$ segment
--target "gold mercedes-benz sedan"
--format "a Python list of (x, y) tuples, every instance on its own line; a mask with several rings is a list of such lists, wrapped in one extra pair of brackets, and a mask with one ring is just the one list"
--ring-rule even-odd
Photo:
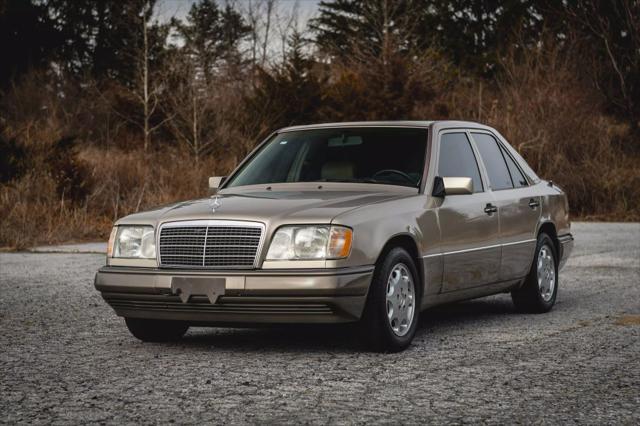
[(540, 313), (551, 310), (557, 297), (559, 272), (573, 248), (567, 198), (559, 187), (540, 178), (495, 129), (473, 122), (443, 121), (339, 123), (289, 127), (274, 132), (249, 155), (228, 177), (210, 177), (211, 197), (179, 203), (128, 216), (116, 222), (109, 241), (106, 265), (96, 273), (95, 286), (136, 337), (145, 341), (164, 341), (181, 338), (190, 326), (229, 326), (286, 323), (360, 323), (362, 334), (374, 350), (395, 351), (407, 348), (414, 336), (421, 311), (435, 305), (509, 291), (518, 311)]

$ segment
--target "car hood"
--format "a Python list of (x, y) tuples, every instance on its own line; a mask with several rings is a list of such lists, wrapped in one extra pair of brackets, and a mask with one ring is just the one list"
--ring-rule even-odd
[(255, 221), (267, 224), (280, 223), (329, 223), (337, 216), (352, 209), (393, 199), (415, 195), (418, 191), (412, 188), (394, 187), (387, 185), (350, 185), (356, 188), (345, 189), (331, 185), (322, 185), (319, 189), (317, 184), (311, 188), (307, 185), (294, 186), (281, 184), (270, 187), (247, 187), (224, 190), (215, 196), (178, 203), (131, 215), (120, 220), (117, 224), (148, 224), (156, 226), (166, 222), (194, 220), (224, 220)]

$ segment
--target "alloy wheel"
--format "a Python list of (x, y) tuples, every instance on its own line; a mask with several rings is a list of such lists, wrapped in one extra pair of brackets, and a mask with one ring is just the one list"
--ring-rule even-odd
[(549, 302), (553, 296), (556, 284), (556, 275), (555, 262), (552, 250), (549, 246), (545, 244), (539, 250), (537, 262), (537, 271), (538, 287), (542, 298), (545, 302)]
[(393, 267), (388, 279), (387, 285), (386, 298), (387, 317), (392, 330), (397, 336), (403, 336), (408, 333), (412, 325), (415, 315), (415, 289), (413, 279), (408, 267), (402, 263), (398, 263)]

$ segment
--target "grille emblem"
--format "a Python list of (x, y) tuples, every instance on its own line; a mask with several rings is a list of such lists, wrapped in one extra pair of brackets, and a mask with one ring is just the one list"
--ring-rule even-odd
[(216, 196), (210, 200), (210, 204), (212, 211), (212, 213), (215, 213), (217, 209), (221, 206), (221, 202), (220, 197)]

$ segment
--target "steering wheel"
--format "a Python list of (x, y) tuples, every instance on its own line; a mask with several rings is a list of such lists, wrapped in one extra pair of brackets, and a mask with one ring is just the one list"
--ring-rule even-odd
[(375, 174), (371, 177), (375, 179), (377, 176), (385, 174), (396, 174), (400, 176), (410, 183), (415, 184), (414, 179), (406, 173), (399, 170), (393, 169), (384, 169), (376, 172)]

